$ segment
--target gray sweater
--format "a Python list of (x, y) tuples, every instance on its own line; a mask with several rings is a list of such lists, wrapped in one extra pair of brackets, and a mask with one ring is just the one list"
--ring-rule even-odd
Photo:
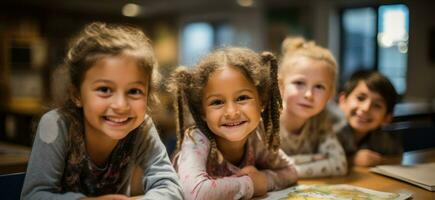
[[(29, 199), (33, 200), (40, 199), (79, 199), (86, 196), (81, 193), (68, 192), (60, 194), (56, 192), (59, 187), (64, 172), (67, 155), (68, 126), (67, 122), (62, 119), (57, 111), (53, 110), (45, 114), (40, 120), (34, 142), (21, 195), (21, 199)], [(136, 140), (133, 150), (133, 158), (128, 165), (126, 174), (129, 176), (122, 177), (120, 188), (121, 192), (127, 195), (131, 194), (133, 188), (138, 188), (138, 184), (145, 192), (143, 199), (182, 199), (182, 191), (178, 177), (169, 160), (165, 147), (160, 140), (151, 118), (147, 117), (146, 123), (150, 128), (146, 134), (138, 134)], [(133, 181), (140, 180), (137, 176), (132, 176), (137, 174), (143, 174), (141, 181)]]

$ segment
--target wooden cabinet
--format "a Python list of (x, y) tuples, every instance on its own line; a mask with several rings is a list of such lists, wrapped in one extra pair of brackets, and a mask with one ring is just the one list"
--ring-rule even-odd
[(14, 23), (10, 22), (5, 24), (0, 31), (0, 106), (0, 139), (30, 145), (32, 138), (32, 120), (40, 115), (42, 108), (42, 103), (46, 98), (48, 90), (44, 87), (49, 80), (48, 77), (44, 77), (46, 66), (46, 43), (39, 33), (38, 23), (28, 20), (16, 20)]

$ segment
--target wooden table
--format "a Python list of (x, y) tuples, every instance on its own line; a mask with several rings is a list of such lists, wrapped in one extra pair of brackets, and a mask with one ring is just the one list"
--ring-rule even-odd
[[(435, 199), (435, 193), (402, 181), (381, 175), (374, 173), (370, 172), (369, 168), (363, 167), (356, 167), (355, 165), (347, 176), (327, 178), (301, 179), (297, 182), (300, 184), (347, 184), (376, 190), (386, 192), (392, 192), (397, 193), (402, 191), (412, 193), (413, 195), (413, 199), (420, 199), (424, 200), (429, 199)], [(435, 148), (431, 149), (410, 152), (406, 152), (401, 160), (399, 158), (397, 162), (407, 165), (415, 164), (419, 163), (434, 162), (435, 160)]]
[[(302, 179), (298, 180), (298, 184), (304, 185), (319, 184), (321, 185), (326, 184), (345, 184), (357, 186), (371, 189), (376, 190), (383, 192), (392, 192), (396, 193), (401, 192), (405, 192), (412, 193), (413, 199), (420, 200), (424, 200), (435, 199), (435, 192), (432, 192), (402, 181), (377, 174), (370, 172), (368, 168), (364, 167), (360, 167), (354, 166), (350, 172), (347, 176), (324, 178)], [(404, 153), (403, 158), (390, 158), (390, 163), (395, 162), (407, 165), (430, 162), (435, 162), (435, 148), (431, 149), (409, 152)], [(136, 197), (132, 197), (132, 199), (138, 199), (142, 196), (138, 196)]]
[(26, 171), (27, 163), (30, 155), (31, 149), (31, 148), (19, 145), (12, 144), (3, 142), (0, 142), (0, 174), (6, 174), (13, 173), (22, 172)]
[(431, 192), (429, 191), (402, 181), (394, 179), (384, 176), (369, 172), (368, 168), (360, 167), (354, 167), (351, 172), (348, 176), (340, 177), (327, 178), (317, 179), (307, 179), (299, 180), (298, 183), (306, 185), (313, 184), (345, 184), (357, 186), (376, 190), (384, 192), (391, 192), (398, 193), (402, 191), (414, 194), (413, 195), (413, 199), (435, 199), (435, 192)]

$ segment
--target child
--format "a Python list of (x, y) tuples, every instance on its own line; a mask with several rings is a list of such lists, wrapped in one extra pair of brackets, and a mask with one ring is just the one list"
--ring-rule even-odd
[[(295, 183), (297, 177), (293, 167), (283, 152), (278, 150), (279, 115), (280, 99), (276, 83), (277, 64), (274, 56), (269, 53), (259, 55), (248, 49), (231, 47), (217, 50), (204, 58), (195, 68), (189, 70), (181, 68), (175, 72), (171, 88), (176, 96), (175, 106), (178, 113), (178, 141), (177, 148), (179, 152), (174, 156), (174, 165), (179, 175), (186, 199), (247, 199), (264, 194), (268, 191), (275, 190), (287, 187)], [(185, 129), (184, 126), (183, 102), (187, 105), (196, 125)]]
[(281, 131), (280, 135), (281, 139), (281, 147), (290, 157), (294, 159), (299, 177), (316, 177), (342, 175), (347, 174), (347, 164), (345, 155), (342, 147), (333, 132), (331, 118), (325, 107), (329, 99), (334, 95), (335, 89), (335, 82), (337, 74), (337, 67), (335, 59), (328, 50), (316, 45), (314, 42), (308, 42), (301, 38), (286, 38), (283, 43), (283, 57), (280, 65), (279, 74), (279, 87), (283, 100), (284, 107), (281, 116)]
[(155, 93), (152, 85), (156, 76), (154, 71), (157, 64), (150, 42), (143, 32), (134, 28), (96, 23), (86, 26), (71, 45), (64, 63), (69, 73), (69, 97), (60, 108), (46, 113), (40, 120), (30, 158), (22, 193), (22, 199), (84, 199), (88, 196), (98, 199), (127, 199), (127, 195), (145, 194), (145, 199), (182, 199), (182, 193), (176, 173), (171, 165), (165, 149), (147, 112), (148, 103), (152, 103), (151, 96)]
[(383, 155), (387, 155), (400, 154), (402, 151), (400, 138), (388, 134), (380, 131), (380, 128), (383, 124), (388, 123), (392, 120), (392, 115), (397, 99), (397, 94), (391, 82), (384, 76), (378, 72), (374, 71), (360, 71), (353, 74), (350, 79), (345, 85), (344, 90), (339, 98), (339, 105), (344, 113), (347, 123), (345, 127), (338, 132), (339, 139), (348, 154), (353, 155), (353, 164), (361, 166), (374, 166), (383, 163)]

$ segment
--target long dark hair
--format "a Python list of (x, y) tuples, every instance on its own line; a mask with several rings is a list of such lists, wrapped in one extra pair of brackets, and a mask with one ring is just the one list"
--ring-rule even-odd
[[(149, 104), (157, 103), (154, 94), (158, 75), (156, 71), (157, 63), (150, 41), (140, 29), (128, 26), (107, 24), (96, 22), (88, 25), (74, 38), (71, 40), (67, 54), (63, 64), (59, 70), (65, 72), (65, 80), (68, 90), (69, 95), (60, 102), (58, 111), (63, 119), (68, 123), (68, 131), (69, 141), (67, 149), (68, 154), (67, 157), (65, 173), (63, 179), (66, 183), (67, 187), (74, 188), (70, 185), (78, 184), (80, 169), (76, 168), (85, 159), (86, 151), (84, 144), (84, 119), (83, 108), (77, 105), (77, 97), (86, 72), (100, 59), (111, 56), (126, 55), (135, 58), (138, 66), (144, 69), (144, 75), (149, 79), (148, 90), (148, 98)], [(148, 130), (140, 125), (139, 129)]]

